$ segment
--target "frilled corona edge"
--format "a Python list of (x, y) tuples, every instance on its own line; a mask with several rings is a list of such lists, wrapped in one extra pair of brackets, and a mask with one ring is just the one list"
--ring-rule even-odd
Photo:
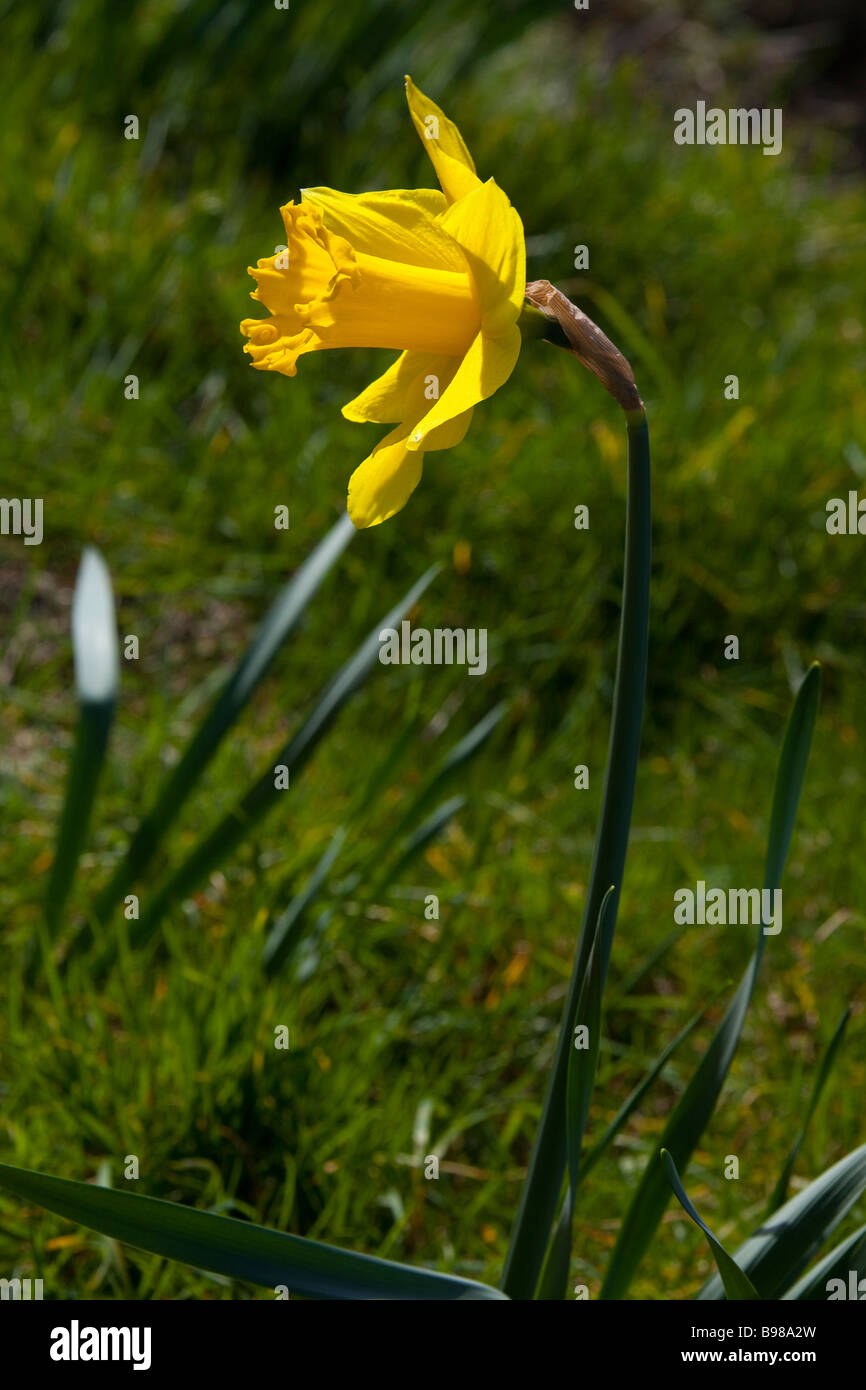
[(547, 280), (536, 280), (526, 285), (526, 300), (560, 325), (572, 350), (582, 364), (595, 374), (603, 385), (625, 411), (643, 411), (644, 407), (629, 362), (593, 321)]

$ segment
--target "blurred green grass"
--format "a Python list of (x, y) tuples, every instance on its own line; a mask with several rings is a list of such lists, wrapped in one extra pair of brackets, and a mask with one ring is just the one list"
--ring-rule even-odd
[[(695, 1161), (689, 1192), (722, 1240), (755, 1224), (798, 1124), (815, 1056), (853, 992), (859, 1015), (797, 1169), (809, 1175), (861, 1140), (863, 915), (863, 569), (858, 538), (826, 536), (823, 504), (864, 481), (864, 186), (839, 172), (835, 136), (789, 122), (778, 160), (750, 148), (686, 149), (672, 144), (673, 110), (692, 96), (655, 87), (634, 57), (611, 58), (604, 34), (551, 4), (309, 6), (143, 4), (122, 11), (88, 1), (4, 8), (0, 285), (10, 325), (1, 349), (9, 415), (0, 439), (3, 495), (45, 497), (45, 544), (2, 543), (4, 1017), (2, 1143), (8, 1161), (84, 1178), (107, 1160), (119, 1186), (125, 1153), (141, 1155), (143, 1191), (232, 1208), (307, 1234), (495, 1280), (550, 1062), (588, 871), (606, 744), (622, 548), (625, 443), (617, 409), (588, 375), (554, 349), (528, 346), (507, 389), (481, 409), (463, 446), (429, 460), (422, 485), (398, 520), (357, 537), (180, 825), (177, 857), (229, 806), (361, 634), (432, 559), (446, 566), (418, 613), (424, 626), (487, 627), (493, 662), (483, 682), (444, 668), (382, 668), (292, 792), (291, 806), (169, 922), (170, 962), (156, 970), (141, 962), (101, 983), (73, 966), (62, 1015), (45, 993), (23, 993), (19, 971), (40, 905), (73, 727), (67, 604), (81, 545), (98, 543), (113, 571), (122, 631), (140, 635), (141, 660), (126, 663), (111, 765), (78, 898), (99, 886), (197, 713), (272, 596), (343, 507), (347, 478), (376, 435), (341, 419), (338, 408), (387, 363), (385, 353), (307, 357), (294, 381), (249, 370), (236, 322), (249, 312), (247, 267), (281, 240), (278, 206), (307, 183), (355, 190), (433, 182), (402, 102), (404, 70), (459, 122), (483, 176), (495, 175), (522, 214), (529, 241), (529, 275), (553, 279), (606, 326), (632, 361), (650, 413), (655, 465), (655, 580), (647, 724), (591, 1141), (678, 1025), (741, 969), (752, 943), (736, 930), (687, 933), (634, 985), (634, 972), (672, 928), (673, 890), (700, 877), (721, 885), (758, 884), (775, 759), (793, 680), (813, 656), (825, 663), (825, 697), (785, 890), (785, 929), (769, 943), (761, 990), (719, 1112)], [(512, 703), (508, 726), (464, 779), (471, 803), (447, 836), (371, 916), (338, 915), (314, 975), (264, 984), (256, 962), (270, 918), (292, 895), (291, 863), (325, 843), (406, 706), (416, 702), (429, 731), (362, 841), (379, 842), (441, 742), (458, 737), (502, 695)], [(230, 1288), (3, 1205), (0, 1264), (34, 1256), (48, 1293), (102, 1297), (233, 1296)], [(706, 1038), (700, 1028), (580, 1200), (577, 1270), (594, 1291), (630, 1186)], [(674, 1210), (634, 1292), (651, 1297), (688, 1296), (708, 1268), (701, 1239)], [(411, 1158), (443, 1149), (441, 1180), (426, 1183)], [(276, 1024), (292, 1028), (292, 1051), (273, 1052)], [(724, 1155), (741, 1156), (740, 1182), (722, 1180)], [(590, 765), (590, 791), (573, 790), (572, 766)], [(573, 271), (575, 244), (590, 246), (590, 273)], [(740, 635), (740, 662), (722, 660), (726, 634)], [(126, 114), (140, 116), (141, 141), (121, 138)], [(272, 529), (276, 504), (291, 507), (291, 531)], [(424, 921), (427, 892), (440, 894), (441, 921)], [(573, 530), (576, 503), (590, 506), (590, 531)], [(126, 373), (140, 376), (140, 400), (123, 400)], [(727, 374), (739, 375), (739, 401), (722, 396)]]

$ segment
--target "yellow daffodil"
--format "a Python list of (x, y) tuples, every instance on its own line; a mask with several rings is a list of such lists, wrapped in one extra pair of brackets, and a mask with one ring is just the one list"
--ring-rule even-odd
[(402, 508), (422, 477), (423, 453), (452, 447), (463, 440), (476, 404), (492, 395), (512, 374), (522, 342), (517, 322), (525, 293), (525, 246), (521, 219), (493, 178), (482, 182), (457, 127), (406, 78), (406, 93), (412, 119), (432, 162), (442, 190), (396, 190), (350, 195), (327, 188), (303, 189), (300, 202), (281, 207), (287, 247), (249, 269), (258, 285), (251, 295), (269, 310), (270, 318), (246, 319), (240, 326), (254, 367), (294, 376), (299, 355), (324, 348), (359, 347), (399, 349), (400, 355), (385, 373), (342, 409), (346, 419), (395, 425), (351, 475), (347, 511), (358, 529), (380, 524)]

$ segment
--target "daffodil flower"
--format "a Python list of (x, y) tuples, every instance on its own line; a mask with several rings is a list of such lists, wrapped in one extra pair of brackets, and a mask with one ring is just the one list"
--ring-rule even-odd
[(432, 162), (442, 190), (393, 190), (352, 195), (325, 188), (303, 189), (300, 202), (281, 207), (287, 247), (249, 269), (258, 284), (251, 296), (267, 307), (271, 317), (244, 320), (240, 326), (254, 367), (295, 376), (297, 359), (306, 352), (339, 347), (389, 348), (401, 353), (386, 372), (342, 409), (347, 420), (395, 425), (351, 475), (347, 509), (356, 529), (377, 525), (400, 511), (421, 479), (424, 453), (459, 445), (468, 429), (475, 405), (493, 394), (512, 373), (522, 344), (518, 321), (525, 295), (525, 245), (521, 219), (493, 178), (482, 183), (458, 128), (406, 78), (406, 93), (412, 119)]

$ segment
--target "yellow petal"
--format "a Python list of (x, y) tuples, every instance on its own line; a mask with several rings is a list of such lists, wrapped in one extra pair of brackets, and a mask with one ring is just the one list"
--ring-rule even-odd
[(450, 384), (412, 432), (407, 440), (407, 447), (410, 451), (428, 447), (427, 438), (431, 432), (493, 394), (508, 378), (513, 370), (520, 352), (521, 336), (519, 328), (514, 325), (499, 337), (489, 337), (482, 332), (477, 335), (460, 364)]
[(483, 331), (492, 336), (505, 332), (517, 319), (525, 297), (526, 275), (525, 239), (521, 220), (503, 190), (491, 178), (449, 207), (442, 216), (442, 225), (462, 248), (469, 263), (480, 299)]
[(347, 509), (355, 529), (364, 529), (380, 524), (401, 510), (421, 479), (423, 466), (423, 452), (408, 453), (406, 446), (407, 425), (401, 424), (387, 435), (374, 449), (371, 455), (356, 468), (350, 479), (348, 491)]
[(434, 429), (426, 436), (424, 443), (424, 452), (431, 452), (440, 451), (454, 447), (461, 443), (469, 428), (475, 408), (470, 408)]
[(449, 202), (453, 202), (471, 192), (480, 182), (475, 172), (475, 165), (457, 126), (446, 117), (439, 107), (415, 87), (411, 78), (406, 76), (406, 94), (412, 120), (432, 162), (441, 186)]
[(401, 510), (422, 477), (424, 452), (442, 450), (453, 447), (462, 441), (470, 425), (473, 413), (472, 408), (446, 422), (428, 435), (424, 451), (409, 452), (406, 438), (415, 425), (410, 421), (404, 421), (377, 444), (372, 453), (352, 474), (348, 489), (347, 510), (356, 529), (366, 529), (382, 523)]
[(322, 187), (302, 190), (303, 201), (318, 207), (328, 230), (345, 239), (355, 251), (418, 266), (464, 271), (467, 263), (460, 250), (437, 219), (448, 205), (440, 190), (391, 190), (353, 195)]
[(431, 402), (439, 397), (453, 378), (460, 359), (439, 354), (409, 351), (401, 354), (384, 373), (341, 410), (345, 418), (358, 422), (372, 421), (382, 423), (408, 421), (413, 424), (424, 415)]

